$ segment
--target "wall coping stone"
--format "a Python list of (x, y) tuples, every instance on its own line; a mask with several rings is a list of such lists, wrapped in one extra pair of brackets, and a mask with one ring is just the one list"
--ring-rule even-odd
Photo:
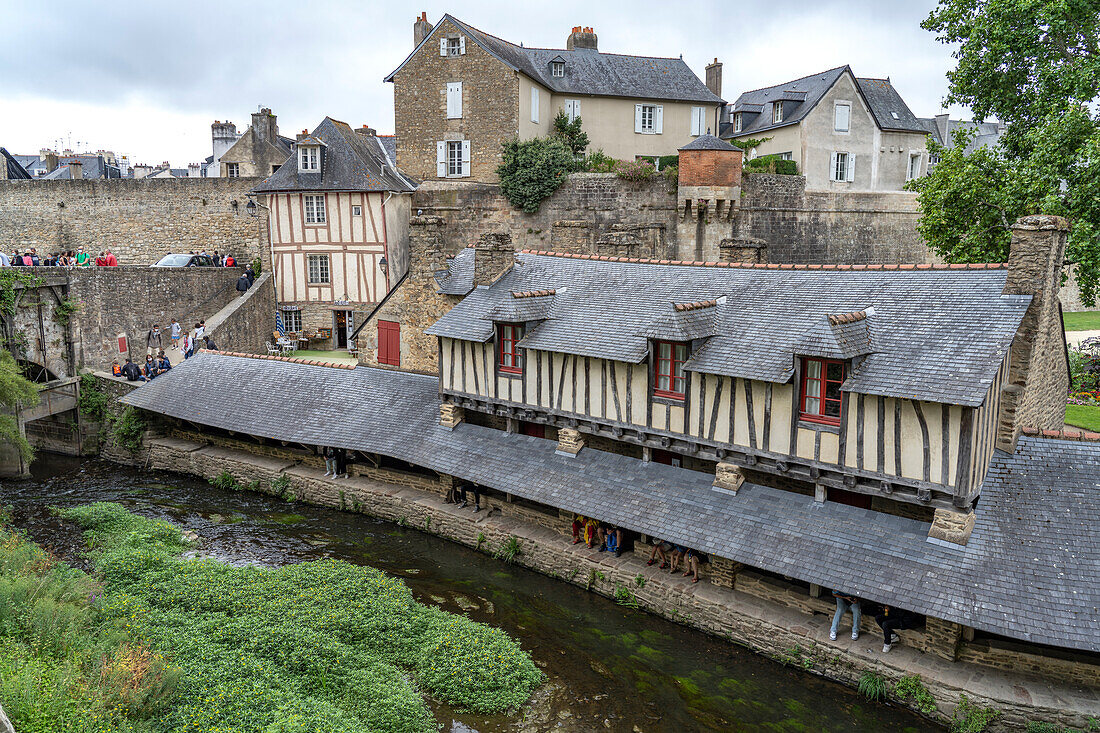
[(587, 260), (682, 266), (699, 266), (725, 268), (765, 269), (774, 270), (833, 270), (837, 271), (948, 270), (958, 271), (969, 270), (992, 270), (1007, 269), (1007, 263), (960, 263), (876, 264), (791, 264), (767, 263), (724, 262), (654, 259), (588, 254), (523, 249), (520, 253), (527, 254)]

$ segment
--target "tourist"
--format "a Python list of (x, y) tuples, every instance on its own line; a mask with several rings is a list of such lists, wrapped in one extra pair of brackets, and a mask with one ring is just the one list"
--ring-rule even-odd
[(916, 628), (920, 622), (920, 617), (911, 612), (887, 605), (883, 607), (883, 612), (874, 618), (884, 633), (884, 640), (883, 653), (889, 652), (893, 644), (901, 639), (895, 632), (896, 630)]
[(322, 457), (324, 458), (326, 470), (324, 476), (330, 476), (337, 477), (336, 449), (330, 446), (324, 446), (322, 449)]
[(218, 267), (222, 266), (222, 260), (217, 250), (214, 250), (212, 257), (213, 264)]
[(589, 549), (594, 549), (596, 541), (598, 540), (599, 534), (599, 522), (593, 518), (589, 517), (586, 521), (584, 527), (584, 539), (586, 544)]
[(35, 260), (29, 251), (24, 253), (22, 259), (23, 266), (30, 267), (36, 265)]
[(683, 560), (686, 568), (688, 564), (687, 559), (688, 550), (685, 546), (673, 544), (673, 550), (670, 556), (670, 574), (675, 574), (679, 567), (681, 560)]
[(617, 557), (621, 555), (621, 538), (622, 534), (620, 529), (614, 525), (606, 525), (598, 530), (598, 534), (600, 541), (600, 545), (599, 552), (609, 551), (615, 553)]
[(147, 354), (143, 372), (146, 381), (150, 381), (156, 377), (158, 372), (157, 367), (157, 363), (151, 354)]
[(116, 257), (108, 247), (105, 253), (105, 262), (106, 266), (113, 267), (117, 267), (119, 263)]
[(846, 612), (850, 609), (853, 621), (851, 633), (851, 639), (856, 641), (859, 637), (859, 632), (861, 617), (861, 610), (860, 599), (854, 595), (843, 593), (834, 589), (832, 593), (836, 601), (836, 609), (830, 631), (830, 640), (837, 640), (839, 624)]
[(179, 344), (182, 330), (180, 325), (176, 319), (172, 317), (170, 329), (170, 336), (172, 344), (172, 348), (179, 348)]
[(251, 263), (245, 267), (245, 273), (249, 280), (250, 286), (254, 283), (255, 277), (255, 273)]
[(11, 260), (6, 253), (0, 251), (0, 267), (11, 267), (12, 263)]
[(216, 345), (211, 336), (204, 336), (204, 345), (206, 350), (213, 351), (217, 351), (218, 349)]
[(573, 542), (572, 544), (579, 544), (582, 540), (582, 536), (585, 522), (585, 518), (581, 515), (574, 514), (574, 518), (571, 527)]
[(224, 259), (224, 267), (234, 267), (236, 263), (235, 260), (231, 254), (227, 254)]
[(31, 246), (31, 266), (37, 267), (42, 264), (42, 260), (38, 259), (38, 250)]
[(242, 274), (238, 279), (236, 285), (236, 289), (242, 297), (251, 286), (251, 282), (246, 274)]
[(140, 368), (128, 357), (121, 370), (121, 374), (129, 381), (145, 381)]
[(158, 370), (158, 374), (171, 370), (172, 366), (170, 361), (164, 352), (162, 350), (157, 363)]
[(201, 321), (195, 324), (195, 332), (194, 336), (197, 341), (202, 341), (205, 336), (205, 321)]
[(653, 549), (649, 560), (646, 565), (651, 566), (659, 559), (661, 562), (659, 569), (665, 569), (669, 567), (668, 554), (674, 549), (672, 544), (662, 540), (653, 538)]
[(122, 368), (117, 359), (112, 361), (112, 376), (117, 377), (122, 377)]
[(683, 574), (684, 577), (692, 576), (692, 583), (697, 583), (699, 579), (699, 564), (707, 562), (707, 557), (702, 553), (693, 549), (688, 549), (685, 555), (685, 570)]
[(76, 266), (91, 266), (91, 260), (88, 254), (84, 252), (84, 248), (79, 246), (74, 259)]
[(98, 267), (102, 267), (106, 266), (106, 259), (105, 252), (101, 251), (94, 259), (94, 265)]
[(180, 345), (181, 353), (184, 359), (188, 359), (192, 354), (194, 346), (190, 334), (184, 331), (181, 336)]
[(468, 506), (468, 500), (467, 491), (471, 492), (474, 495), (475, 505), (474, 513), (481, 511), (480, 502), (480, 488), (477, 484), (465, 482), (461, 482), (457, 491), (461, 498), (462, 502), (459, 508), (464, 508)]
[(154, 324), (147, 334), (146, 343), (147, 341), (147, 355), (153, 354), (154, 349), (159, 350), (163, 348), (163, 338), (158, 324)]

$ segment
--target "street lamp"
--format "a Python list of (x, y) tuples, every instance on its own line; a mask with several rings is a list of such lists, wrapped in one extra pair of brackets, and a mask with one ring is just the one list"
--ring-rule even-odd
[(386, 275), (388, 270), (388, 261), (384, 255), (378, 260), (378, 265), (383, 275)]
[(256, 216), (257, 205), (255, 201), (250, 196), (247, 205), (246, 203), (246, 208), (250, 216)]

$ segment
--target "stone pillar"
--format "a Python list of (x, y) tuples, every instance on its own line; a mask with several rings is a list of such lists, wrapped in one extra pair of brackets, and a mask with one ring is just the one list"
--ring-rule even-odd
[(713, 483), (714, 488), (725, 493), (736, 494), (744, 482), (744, 476), (740, 467), (734, 464), (725, 462), (719, 462), (716, 467), (715, 479)]
[(764, 240), (753, 237), (736, 237), (722, 239), (719, 244), (719, 261), (754, 264), (767, 262), (767, 245)]
[(928, 616), (926, 620), (926, 633), (928, 641), (928, 651), (944, 659), (952, 662), (957, 660), (958, 652), (962, 637), (962, 625)]
[(707, 574), (713, 584), (718, 586), (732, 589), (735, 585), (737, 575), (744, 566), (744, 564), (710, 554)]
[(963, 546), (967, 544), (974, 526), (975, 516), (972, 511), (963, 512), (937, 508), (934, 514), (934, 519), (927, 536)]
[(576, 456), (585, 445), (585, 438), (577, 429), (571, 428), (561, 428), (558, 432), (558, 441), (556, 453), (572, 456)]
[(475, 247), (473, 286), (490, 285), (501, 274), (511, 267), (514, 262), (514, 250), (510, 234), (506, 233), (485, 233), (481, 237)]
[(446, 474), (439, 474), (440, 494), (442, 498), (446, 499), (454, 485), (455, 481), (453, 476)]
[(814, 490), (815, 490), (814, 496), (815, 502), (824, 503), (827, 499), (827, 487), (822, 484), (815, 484)]
[(409, 275), (411, 279), (422, 282), (430, 281), (434, 286), (434, 272), (446, 269), (446, 258), (448, 254), (443, 237), (444, 218), (437, 216), (412, 216), (410, 220), (409, 242), (410, 270)]
[(1009, 360), (1009, 371), (1002, 390), (996, 444), (999, 449), (1013, 453), (1020, 430), (1025, 426), (1040, 429), (1061, 429), (1064, 425), (1064, 403), (1069, 384), (1060, 304), (1057, 297), (1069, 224), (1065, 218), (1054, 216), (1037, 215), (1020, 218), (1013, 227), (1007, 276), (1003, 291), (1004, 295), (1032, 295), (1032, 301), (1012, 343)]
[(439, 424), (446, 429), (451, 430), (464, 420), (464, 410), (461, 406), (448, 402), (442, 402), (440, 405), (440, 417)]

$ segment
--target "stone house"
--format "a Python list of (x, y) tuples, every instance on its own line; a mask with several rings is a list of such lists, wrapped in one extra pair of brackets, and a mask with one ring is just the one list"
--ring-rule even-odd
[(848, 65), (779, 84), (742, 93), (727, 110), (719, 136), (736, 144), (739, 140), (767, 138), (766, 142), (750, 150), (749, 156), (775, 155), (795, 161), (808, 189), (832, 191), (900, 191), (907, 181), (923, 175), (927, 165), (927, 128), (911, 111), (888, 79), (856, 78)]
[(414, 26), (414, 50), (385, 80), (394, 83), (395, 117), (398, 162), (402, 169), (422, 180), (434, 178), (471, 178), (478, 181), (495, 181), (503, 142), (514, 138), (527, 139), (550, 134), (554, 117), (562, 110), (572, 119), (581, 116), (591, 152), (600, 149), (613, 158), (632, 160), (639, 156), (671, 155), (696, 137), (717, 129), (722, 100), (680, 60), (604, 53), (597, 48), (597, 37), (591, 28), (573, 28), (563, 49), (526, 48), (487, 34), (447, 14), (433, 27), (423, 13)]
[(311, 333), (320, 347), (346, 348), (358, 320), (362, 320), (369, 306), (382, 300), (408, 269), (408, 228), (411, 194), (417, 184), (395, 166), (392, 138), (379, 138), (371, 128), (352, 129), (348, 124), (326, 117), (311, 133), (298, 135), (291, 158), (251, 192), (260, 195), (267, 211), (278, 302), (287, 331)]
[[(278, 129), (277, 118), (269, 108), (264, 108), (252, 114), (252, 123), (246, 131), (220, 155), (220, 177), (256, 177), (265, 178), (280, 168), (292, 154), (291, 150), (294, 140), (280, 135)], [(216, 148), (219, 142), (219, 135), (223, 138), (228, 138), (227, 131), (221, 130), (216, 122), (212, 129)]]

